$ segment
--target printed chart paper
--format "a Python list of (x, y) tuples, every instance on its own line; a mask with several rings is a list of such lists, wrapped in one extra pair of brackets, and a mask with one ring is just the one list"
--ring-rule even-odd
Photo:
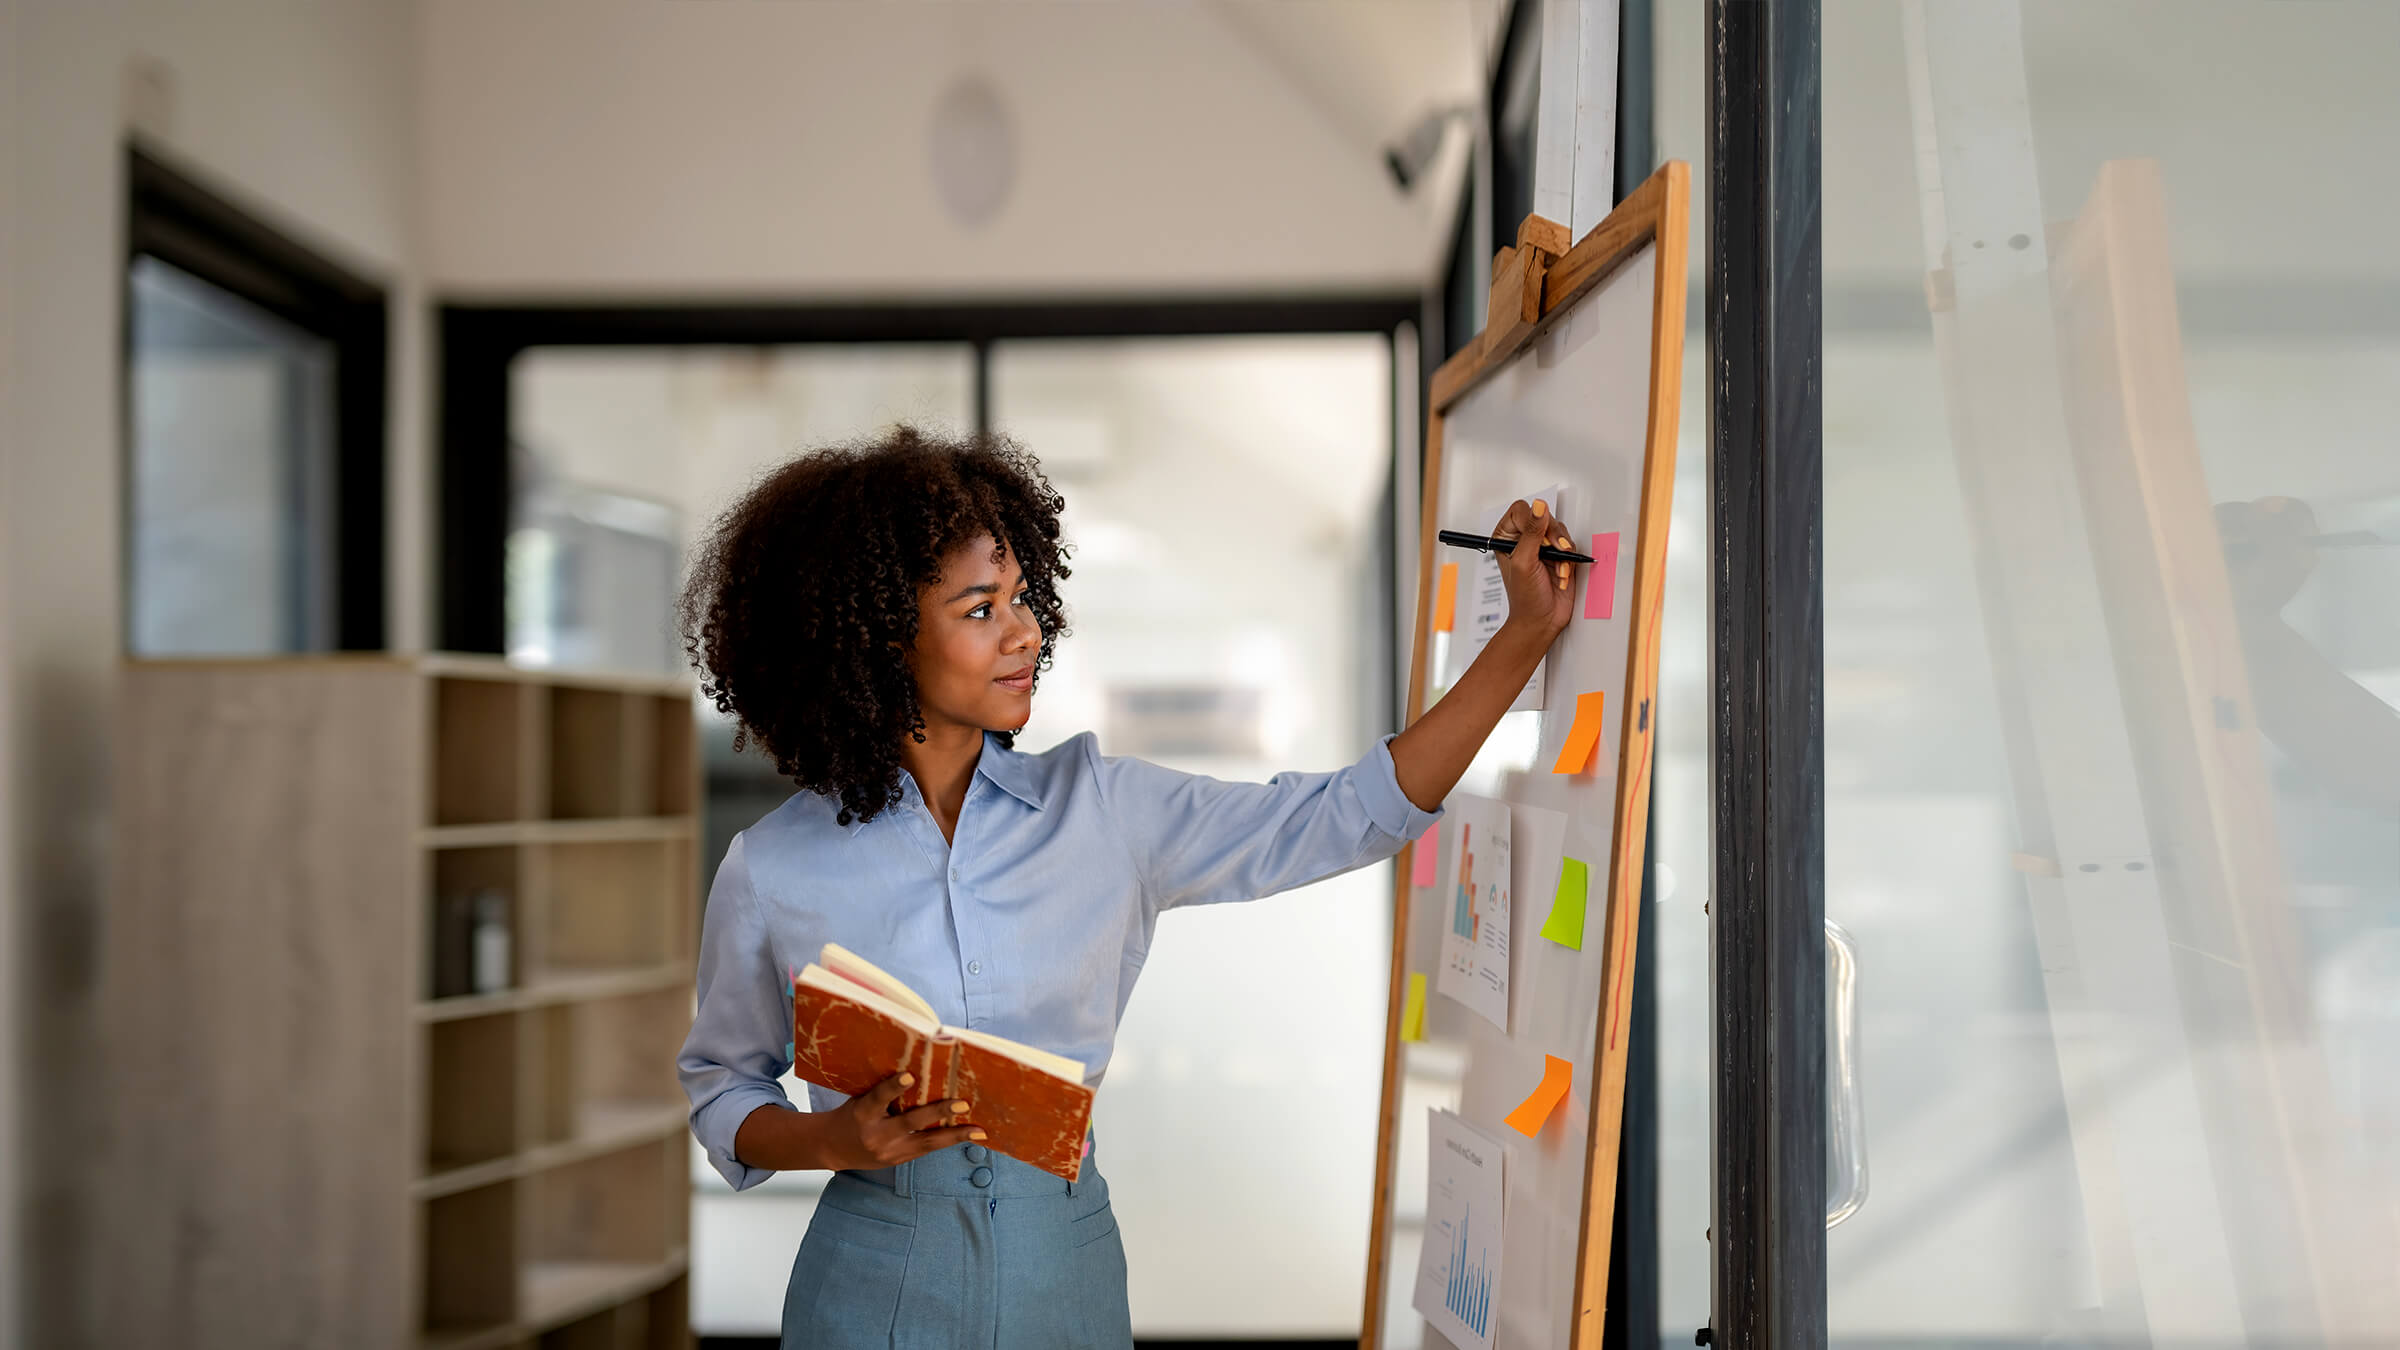
[(1511, 903), (1511, 814), (1506, 802), (1454, 793), (1448, 811), (1457, 822), (1457, 845), (1443, 860), (1443, 884), (1437, 894), (1446, 916), (1436, 990), (1478, 1013), (1505, 1032), (1509, 1026)]
[[(1455, 605), (1463, 609), (1446, 652), (1444, 690), (1455, 683), (1507, 620), (1508, 604), (1499, 555), (1478, 551), (1456, 584)], [(1543, 688), (1547, 665), (1546, 656), (1536, 667), (1510, 707), (1510, 711), (1540, 710), (1543, 706)], [(1523, 500), (1543, 499), (1554, 513), (1558, 510), (1563, 488), (1555, 485), (1524, 494)], [(1498, 504), (1488, 515), (1496, 523), (1507, 503)]]
[(1459, 1350), (1491, 1350), (1495, 1343), (1493, 1316), (1500, 1290), (1502, 1254), (1503, 1149), (1449, 1111), (1429, 1107), (1427, 1213), (1412, 1306)]

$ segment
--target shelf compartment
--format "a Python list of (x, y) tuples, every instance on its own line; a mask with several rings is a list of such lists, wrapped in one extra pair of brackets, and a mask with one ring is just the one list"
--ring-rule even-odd
[(693, 754), (697, 731), (697, 712), (694, 700), (687, 696), (666, 696), (649, 699), (649, 712), (655, 723), (655, 754), (653, 763), (650, 811), (660, 816), (689, 816), (696, 813), (697, 779)]
[(693, 836), (685, 835), (665, 841), (667, 895), (665, 905), (668, 924), (668, 955), (670, 960), (686, 969), (696, 968), (701, 927), (700, 879), (697, 861), (699, 850)]
[[(521, 1300), (523, 1330), (540, 1333), (564, 1328), (604, 1310), (610, 1310), (635, 1300), (646, 1300), (661, 1291), (686, 1282), (684, 1254), (678, 1249), (659, 1262), (539, 1261), (527, 1266)], [(656, 1342), (680, 1349), (689, 1344), (687, 1338)], [(655, 1336), (657, 1323), (645, 1318)]]
[(683, 1117), (688, 1105), (674, 1071), (674, 1061), (691, 1019), (690, 987), (675, 986), (643, 993), (548, 1007), (539, 1012), (541, 1083), (532, 1111), (530, 1141), (538, 1147), (657, 1132), (663, 1124), (670, 1132)]
[(636, 805), (628, 768), (629, 695), (606, 690), (557, 686), (549, 691), (549, 737), (550, 743), (549, 814), (556, 819), (598, 819), (650, 814)]
[(690, 887), (674, 859), (689, 856), (689, 843), (681, 839), (662, 839), (544, 845), (543, 867), (547, 882), (542, 922), (540, 975), (551, 976), (652, 967), (668, 962), (672, 937), (680, 935), (679, 905), (666, 902), (683, 894), (669, 886)]
[(520, 1286), (517, 1243), (519, 1183), (510, 1181), (431, 1199), (424, 1204), (423, 1243), (422, 1328), (428, 1341), (463, 1340), (505, 1328), (518, 1317)]
[(529, 784), (528, 687), (517, 682), (445, 677), (434, 681), (435, 764), (432, 819), (437, 826), (502, 822), (523, 818)]
[(689, 1350), (692, 1345), (688, 1275), (680, 1273), (647, 1296), (646, 1339), (637, 1343), (641, 1350)]
[[(676, 1164), (687, 1160), (677, 1137), (643, 1143), (535, 1173), (516, 1183), (526, 1190), (525, 1258), (529, 1282), (539, 1275), (558, 1285), (576, 1268), (647, 1268), (667, 1261), (680, 1249), (689, 1197), (672, 1183), (684, 1179)], [(527, 1307), (555, 1308), (563, 1318), (576, 1315), (573, 1309), (556, 1307), (562, 1301), (555, 1288), (538, 1294), (528, 1288)]]
[(656, 1289), (554, 1329), (540, 1337), (539, 1350), (685, 1350), (689, 1346), (687, 1278), (679, 1274)]
[(674, 1064), (693, 1017), (691, 990), (681, 987), (587, 1003), (569, 1009), (574, 1025), (574, 1067), (579, 1103), (596, 1106), (673, 1106), (687, 1103)]
[(515, 1015), (503, 1014), (436, 1022), (427, 1026), (426, 1172), (433, 1176), (506, 1158), (516, 1148), (519, 1030)]
[[(434, 1000), (488, 997), (515, 988), (520, 983), (518, 929), (520, 882), (520, 851), (515, 847), (499, 846), (437, 850), (433, 856), (427, 926), (427, 997)], [(500, 896), (501, 921), (508, 936), (509, 955), (500, 988), (477, 992), (472, 985), (476, 959), (474, 900), (478, 894), (488, 891)]]

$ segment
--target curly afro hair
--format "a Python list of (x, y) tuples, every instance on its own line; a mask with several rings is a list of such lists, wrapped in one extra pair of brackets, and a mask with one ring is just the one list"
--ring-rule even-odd
[(870, 819), (899, 801), (903, 737), (923, 741), (924, 720), (906, 657), (917, 635), (919, 589), (938, 580), (944, 555), (985, 534), (1017, 559), (1043, 639), (1036, 670), (1049, 669), (1056, 643), (1069, 632), (1057, 584), (1070, 575), (1059, 519), (1064, 503), (1028, 452), (1004, 438), (982, 434), (950, 440), (903, 424), (874, 440), (812, 451), (770, 472), (717, 520), (697, 551), (679, 606), (684, 643), (716, 708), (737, 718), (736, 749), (754, 741), (796, 786), (837, 800), (841, 824)]

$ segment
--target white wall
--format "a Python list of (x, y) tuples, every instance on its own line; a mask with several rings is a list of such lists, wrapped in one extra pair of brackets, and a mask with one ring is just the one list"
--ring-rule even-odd
[(1, 984), (15, 993), (21, 1056), (1, 1097), (27, 1104), (20, 1121), (22, 1260), (6, 1263), (20, 1290), (20, 1343), (69, 1347), (99, 1266), (81, 1202), (107, 1154), (94, 1144), (99, 1083), (93, 1007), (109, 848), (109, 715), (119, 627), (120, 303), (127, 67), (142, 61), (154, 77), (141, 129), (149, 145), (308, 245), (388, 287), (394, 307), (391, 432), (394, 632), (421, 632), (423, 378), (414, 271), (413, 43), (404, 0), (210, 0), (9, 0), (13, 63), (6, 86), (14, 155), (0, 212), (8, 329), (25, 340), (11, 346), (6, 431), (9, 481), (0, 496), (0, 575), (8, 579), (0, 615), (0, 736), (15, 731), (4, 798), (15, 847), (3, 856), (17, 934)]
[[(1324, 95), (1260, 58), (1257, 36), (1214, 4), (1094, 4), (1063, 0), (977, 5), (885, 4), (847, 0), (791, 4), (675, 5), (632, 0), (425, 0), (422, 56), (427, 268), (443, 292), (460, 295), (933, 293), (1416, 287), (1428, 276), (1456, 201), (1438, 192), (1398, 193), (1371, 139), (1327, 113)], [(1014, 118), (1018, 171), (1015, 194), (995, 220), (973, 232), (953, 224), (937, 199), (928, 152), (932, 107), (951, 77), (970, 69), (988, 75)], [(1425, 88), (1427, 102), (1473, 87), (1469, 8), (1404, 0), (1382, 9), (1386, 24), (1456, 24), (1456, 90)]]

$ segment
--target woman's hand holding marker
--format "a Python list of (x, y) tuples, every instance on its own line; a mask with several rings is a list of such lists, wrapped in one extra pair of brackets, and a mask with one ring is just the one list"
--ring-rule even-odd
[(1496, 555), (1510, 609), (1505, 620), (1449, 691), (1388, 743), (1397, 783), (1409, 801), (1425, 811), (1436, 810), (1459, 781), (1475, 755), (1571, 619), (1575, 598), (1572, 562), (1547, 563), (1539, 556), (1543, 545), (1574, 553), (1571, 532), (1550, 513), (1546, 500), (1512, 502), (1491, 537), (1533, 542)]
[(1491, 533), (1494, 538), (1533, 539), (1537, 547), (1521, 547), (1495, 557), (1501, 570), (1509, 602), (1507, 625), (1540, 635), (1544, 647), (1567, 627), (1572, 615), (1574, 601), (1571, 563), (1546, 564), (1539, 558), (1540, 546), (1550, 546), (1567, 551), (1574, 551), (1573, 535), (1550, 513), (1548, 502), (1538, 498), (1529, 503), (1521, 500), (1512, 503)]

